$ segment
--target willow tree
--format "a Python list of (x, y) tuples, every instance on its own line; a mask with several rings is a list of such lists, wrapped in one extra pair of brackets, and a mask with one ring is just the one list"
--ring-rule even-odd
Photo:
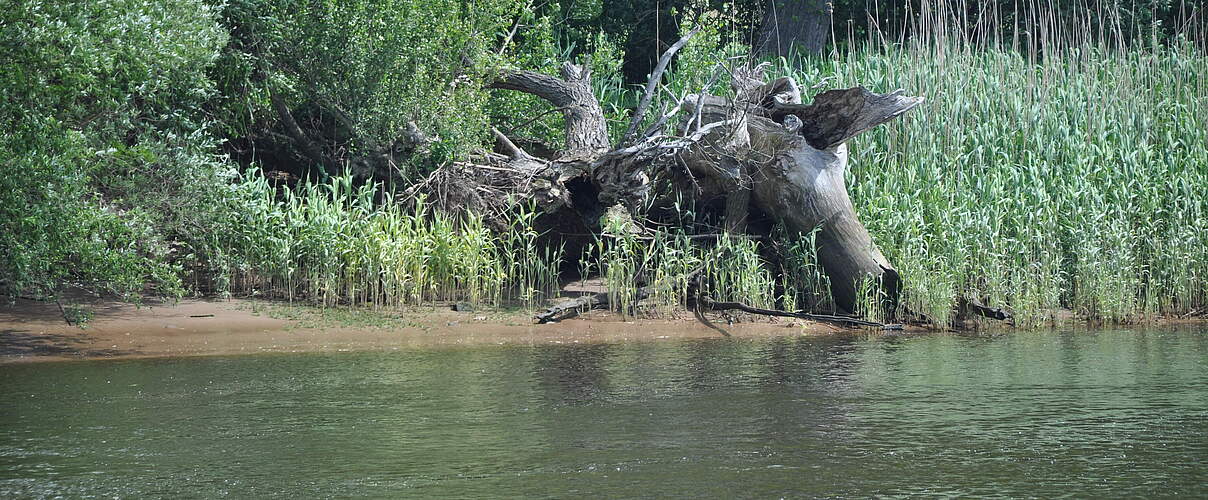
[(789, 56), (795, 52), (821, 53), (829, 40), (830, 31), (834, 7), (832, 0), (769, 0), (764, 7), (764, 15), (760, 26), (756, 34), (756, 49), (760, 54), (773, 56)]

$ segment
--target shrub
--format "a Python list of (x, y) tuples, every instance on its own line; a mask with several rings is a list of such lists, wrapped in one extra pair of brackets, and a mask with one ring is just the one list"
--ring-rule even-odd
[[(223, 167), (213, 159), (201, 107), (213, 90), (204, 72), (225, 40), (211, 9), (196, 0), (101, 0), (90, 2), (6, 2), (0, 12), (0, 44), (6, 56), (0, 61), (0, 126), (6, 130), (0, 145), (0, 289), (9, 295), (51, 293), (68, 283), (99, 291), (135, 293), (149, 282), (158, 293), (178, 294), (180, 285), (169, 264), (171, 249), (163, 236), (186, 225), (180, 218), (192, 208), (176, 201), (198, 199), (188, 192), (191, 186), (212, 186)], [(144, 192), (174, 192), (174, 198), (149, 201)]]

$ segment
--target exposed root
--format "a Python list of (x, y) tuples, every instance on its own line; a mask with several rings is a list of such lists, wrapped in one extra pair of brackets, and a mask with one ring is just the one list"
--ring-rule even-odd
[[(857, 318), (844, 316), (812, 314), (801, 311), (785, 311), (769, 309), (755, 308), (739, 302), (716, 302), (706, 296), (700, 296), (696, 300), (694, 311), (700, 320), (703, 316), (699, 311), (706, 310), (717, 311), (738, 310), (752, 314), (776, 317), (787, 317), (812, 321), (830, 323), (850, 327), (872, 327), (884, 330), (902, 330), (903, 326), (899, 324), (887, 324), (863, 320)], [(715, 329), (721, 330), (707, 321), (701, 320), (708, 326)]]
[(731, 337), (730, 333), (712, 323), (703, 313), (701, 307), (693, 307), (692, 310), (695, 318), (706, 326), (718, 332), (726, 337)]

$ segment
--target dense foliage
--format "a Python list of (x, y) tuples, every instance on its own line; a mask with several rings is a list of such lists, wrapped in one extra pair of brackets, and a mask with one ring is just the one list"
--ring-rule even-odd
[[(292, 162), (319, 168), (317, 175), (332, 175), (348, 166), (380, 179), (414, 177), (414, 168), (425, 169), (476, 147), (485, 135), (483, 78), (501, 63), (496, 39), (523, 10), (514, 0), (383, 0), (348, 2), (316, 2), (305, 0), (240, 0), (224, 3), (222, 25), (231, 32), (231, 42), (214, 71), (223, 94), (216, 106), (237, 145), (250, 149), (261, 147), (271, 152), (267, 157), (240, 150), (246, 160), (267, 162), (291, 171)], [(423, 152), (409, 151), (403, 139), (410, 123), (439, 140)], [(287, 124), (290, 119), (298, 123), (300, 135)]]
[(952, 41), (939, 45), (914, 44), (903, 49), (871, 50), (815, 65), (799, 64), (787, 69), (809, 82), (829, 78), (829, 86), (867, 85), (879, 88), (907, 88), (930, 99), (908, 119), (853, 141), (851, 193), (860, 216), (907, 283), (907, 305), (942, 318), (960, 296), (984, 297), (1015, 310), (1021, 322), (1040, 323), (1062, 307), (1072, 309), (1082, 317), (1126, 322), (1161, 313), (1183, 313), (1208, 305), (1208, 196), (1208, 154), (1202, 146), (1208, 138), (1208, 57), (1187, 43), (1116, 51), (1103, 47), (1050, 45), (1046, 52), (1024, 53), (998, 49), (976, 50)]
[(207, 194), (221, 188), (226, 167), (212, 156), (214, 144), (202, 107), (213, 94), (213, 85), (204, 73), (226, 41), (226, 34), (215, 22), (214, 10), (196, 0), (102, 0), (93, 2), (44, 2), (6, 1), (0, 9), (0, 47), (5, 56), (0, 59), (0, 129), (0, 288), (10, 293), (48, 293), (68, 282), (123, 293), (140, 292), (147, 283), (162, 293), (177, 293), (180, 283), (171, 265), (174, 238), (193, 231), (191, 217), (203, 218)]

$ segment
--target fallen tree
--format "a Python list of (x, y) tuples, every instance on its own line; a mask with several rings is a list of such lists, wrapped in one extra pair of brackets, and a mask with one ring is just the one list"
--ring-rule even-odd
[[(662, 55), (620, 141), (610, 143), (603, 110), (590, 88), (590, 69), (565, 62), (558, 77), (525, 70), (503, 70), (491, 87), (537, 95), (561, 110), (565, 119), (566, 147), (549, 159), (532, 156), (496, 130), (497, 151), (440, 169), (416, 189), (433, 192), (446, 209), (472, 210), (489, 215), (502, 213), (517, 199), (531, 200), (545, 213), (541, 220), (571, 255), (584, 244), (582, 237), (600, 234), (600, 216), (609, 208), (619, 205), (637, 217), (670, 195), (706, 200), (722, 200), (726, 232), (770, 237), (770, 226), (750, 227), (748, 218), (753, 212), (782, 224), (792, 238), (813, 233), (818, 259), (832, 286), (830, 291), (840, 312), (854, 312), (864, 293), (876, 293), (890, 318), (896, 310), (902, 280), (857, 218), (844, 181), (847, 164), (846, 140), (917, 107), (924, 99), (905, 95), (901, 89), (881, 95), (859, 87), (823, 92), (804, 104), (798, 83), (789, 77), (765, 81), (763, 65), (730, 70), (731, 98), (701, 93), (686, 95), (659, 116), (647, 116), (660, 79), (671, 57), (693, 33), (688, 34)], [(673, 187), (671, 191), (653, 189), (656, 178)]]

